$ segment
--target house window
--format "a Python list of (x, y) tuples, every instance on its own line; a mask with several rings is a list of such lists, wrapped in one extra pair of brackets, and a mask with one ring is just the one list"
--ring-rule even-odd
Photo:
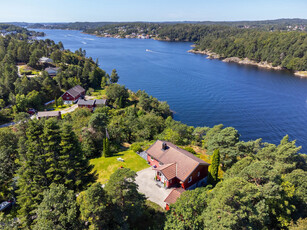
[(198, 173), (198, 178), (200, 175), (200, 170)]
[(169, 183), (172, 183), (172, 180), (170, 180)]
[(189, 184), (192, 180), (192, 176), (190, 176), (188, 182)]

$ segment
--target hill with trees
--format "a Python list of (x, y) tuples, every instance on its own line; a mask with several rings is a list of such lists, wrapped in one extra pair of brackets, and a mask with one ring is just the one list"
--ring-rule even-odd
[[(113, 23), (102, 25), (93, 23), (86, 29), (79, 27), (86, 33), (102, 36), (108, 36), (124, 38), (135, 38), (140, 37), (154, 38), (159, 40), (174, 41), (183, 41), (194, 42), (196, 46), (194, 50), (213, 52), (217, 54), (219, 58), (223, 59), (231, 57), (236, 57), (242, 59), (247, 58), (256, 62), (265, 62), (270, 64), (274, 67), (278, 66), (293, 71), (307, 71), (307, 47), (306, 20), (300, 19), (286, 20), (288, 19), (279, 19), (281, 20), (269, 21), (247, 22), (214, 22), (210, 23), (206, 22), (190, 23), (143, 23), (139, 22), (131, 23)], [(71, 25), (66, 25), (68, 29)]]
[[(101, 83), (101, 78), (107, 74), (98, 67), (98, 63), (94, 62), (91, 58), (85, 58), (86, 51), (80, 49), (73, 52), (64, 49), (62, 42), (57, 43), (48, 39), (44, 40), (37, 40), (31, 36), (38, 34), (31, 32), (21, 28), (14, 30), (15, 26), (3, 26), (14, 33), (9, 32), (0, 37), (0, 122), (3, 123), (13, 119), (16, 114), (20, 112), (26, 112), (28, 108), (33, 108), (38, 109), (43, 107), (44, 103), (58, 97), (66, 90), (76, 85), (80, 85), (87, 89), (91, 88), (95, 89), (100, 87)], [(45, 70), (47, 66), (38, 62), (41, 57), (49, 57), (53, 61), (50, 65), (59, 69), (58, 73), (55, 77), (51, 77)], [(22, 73), (22, 69), (19, 65), (20, 63), (28, 69), (30, 69), (30, 74), (35, 74), (29, 78), (26, 71)]]

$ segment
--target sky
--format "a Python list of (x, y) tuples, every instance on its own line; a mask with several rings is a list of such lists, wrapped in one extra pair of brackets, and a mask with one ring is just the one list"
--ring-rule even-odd
[(303, 18), (307, 19), (307, 0), (54, 0), (50, 1), (38, 0), (0, 0), (0, 22), (64, 22), (87, 21), (186, 21), (227, 21), (250, 20), (260, 20), (284, 18)]

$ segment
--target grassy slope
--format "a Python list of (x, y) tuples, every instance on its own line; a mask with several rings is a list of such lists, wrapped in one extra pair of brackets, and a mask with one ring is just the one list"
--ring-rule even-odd
[[(112, 173), (113, 173), (119, 168), (122, 166), (130, 169), (136, 172), (146, 168), (149, 167), (146, 161), (137, 154), (135, 153), (131, 150), (127, 150), (127, 151), (120, 152), (115, 155), (116, 156), (106, 158), (102, 157), (90, 160), (90, 163), (94, 165), (94, 170), (96, 170), (98, 174), (98, 178), (97, 182), (104, 184), (106, 183)], [(116, 161), (119, 157), (125, 160), (123, 161), (125, 162)]]

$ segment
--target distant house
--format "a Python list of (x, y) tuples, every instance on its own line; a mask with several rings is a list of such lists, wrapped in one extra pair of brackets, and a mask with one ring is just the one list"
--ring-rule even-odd
[(42, 112), (38, 112), (37, 115), (37, 119), (46, 118), (57, 117), (55, 118), (61, 119), (61, 111), (40, 111)]
[(50, 75), (48, 76), (56, 76), (59, 70), (59, 68), (55, 67), (49, 67), (44, 70)]
[[(205, 182), (205, 178), (207, 177), (208, 173), (208, 168), (210, 164), (202, 160), (191, 153), (178, 147), (175, 145), (169, 142), (158, 140), (145, 151), (147, 155), (147, 161), (153, 168), (156, 172), (155, 180), (163, 186), (163, 187), (168, 188), (172, 187), (176, 188), (180, 187), (184, 190), (188, 189), (192, 189), (201, 185)], [(171, 200), (175, 200), (173, 197), (177, 194), (183, 190), (176, 189), (177, 193), (172, 191), (173, 195), (168, 199), (166, 199), (166, 208), (167, 210)]]
[(96, 99), (95, 102), (95, 107), (97, 107), (106, 106), (107, 104), (107, 100), (105, 99)]
[(93, 109), (95, 105), (95, 100), (89, 100), (79, 99), (77, 103), (78, 107), (80, 108), (85, 107), (91, 109), (89, 110), (93, 110)]
[(39, 60), (39, 63), (42, 64), (47, 64), (45, 63), (49, 64), (53, 62), (53, 60), (49, 58), (45, 57), (41, 57)]
[(86, 107), (92, 110), (96, 107), (98, 107), (105, 106), (107, 101), (106, 99), (101, 99), (89, 100), (79, 99), (77, 103), (78, 107), (83, 108), (81, 107)]
[(61, 97), (62, 97), (65, 103), (71, 103), (79, 99), (79, 98), (83, 98), (85, 95), (85, 89), (79, 85), (78, 85), (74, 87), (65, 92)]

